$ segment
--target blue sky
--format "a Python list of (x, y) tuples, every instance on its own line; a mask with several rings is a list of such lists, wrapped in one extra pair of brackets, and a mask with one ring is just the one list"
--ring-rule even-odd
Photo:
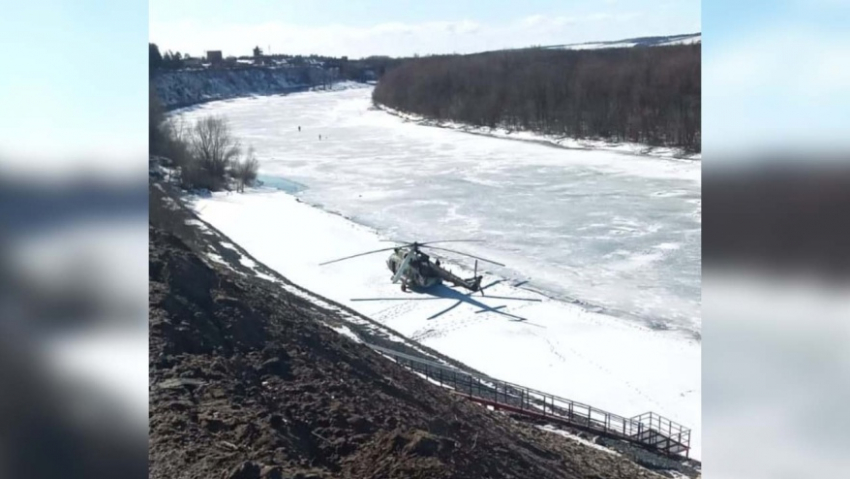
[(258, 0), (241, 1), (151, 0), (150, 5), (151, 40), (166, 49), (199, 55), (208, 49), (222, 49), (227, 56), (248, 54), (254, 45), (277, 52), (309, 54), (313, 53), (359, 57), (377, 54), (400, 56), (434, 53), (462, 53), (502, 48), (601, 40), (615, 40), (629, 37), (694, 32), (700, 30), (700, 0), (585, 0), (465, 1), (461, 0), (405, 1), (368, 0), (355, 2), (342, 0), (277, 2)]
[(83, 0), (73, 2), (35, 0), (6, 5), (0, 19), (0, 42), (3, 46), (3, 72), (0, 78), (0, 158), (4, 166), (10, 163), (28, 163), (30, 159), (50, 157), (68, 158), (120, 156), (144, 159), (147, 149), (147, 3), (138, 1), (122, 2)]
[(583, 11), (614, 11), (622, 9), (639, 10), (649, 14), (660, 6), (675, 10), (681, 21), (698, 21), (700, 2), (684, 0), (598, 0), (594, 1), (580, 0), (491, 0), (487, 1), (451, 0), (432, 0), (428, 1), (408, 0), (364, 0), (288, 1), (248, 0), (236, 2), (231, 0), (152, 0), (150, 6), (152, 23), (193, 19), (203, 22), (224, 23), (261, 23), (267, 21), (276, 21), (314, 27), (337, 23), (363, 27), (388, 22), (415, 23), (466, 19), (492, 23), (505, 22), (536, 14), (564, 14)]
[(727, 154), (745, 151), (786, 150), (793, 148), (820, 150), (850, 149), (850, 59), (850, 39), (846, 33), (850, 18), (850, 0), (800, 0), (735, 2), (728, 0), (705, 0), (703, 8), (703, 137), (704, 151), (709, 158), (735, 157)]
[(147, 94), (147, 6), (145, 2), (120, 2), (81, 0), (73, 2), (36, 0), (6, 5), (0, 19), (0, 42), (3, 46), (3, 73), (0, 77), (0, 157), (10, 160), (40, 156), (80, 157), (100, 153), (104, 155), (145, 155), (147, 139), (138, 133), (146, 130)]
[[(631, 36), (704, 30), (703, 63), (704, 142), (707, 153), (724, 146), (735, 149), (741, 145), (812, 144), (828, 147), (848, 146), (850, 117), (850, 40), (844, 30), (850, 22), (850, 0), (739, 1), (724, 0), (688, 1), (505, 1), (360, 1), (295, 2), (164, 0), (115, 2), (106, 0), (33, 0), (6, 7), (0, 19), (0, 43), (4, 45), (4, 67), (0, 82), (0, 166), (16, 159), (35, 168), (41, 164), (31, 158), (145, 157), (147, 149), (147, 35), (167, 47), (198, 53), (209, 44), (183, 47), (181, 33), (212, 35), (210, 42), (221, 48), (233, 41), (254, 45), (256, 36), (269, 35), (273, 50), (294, 46), (327, 54), (354, 45), (367, 51), (392, 45), (399, 50), (449, 49), (453, 51), (528, 44), (616, 39)], [(295, 28), (296, 41), (272, 43), (286, 28)], [(224, 39), (228, 31), (246, 38)]]
[(407, 54), (434, 51), (468, 51), (543, 43), (560, 43), (699, 30), (699, 1), (600, 0), (596, 1), (493, 0), (489, 1), (436, 0), (426, 1), (271, 1), (129, 0), (121, 1), (99, 0), (27, 0), (8, 5), (0, 17), (0, 42), (4, 47), (4, 66), (0, 81), (0, 168), (13, 163), (37, 170), (51, 160), (55, 166), (89, 163), (121, 167), (113, 158), (131, 158), (140, 165), (147, 152), (147, 44), (149, 37), (165, 47), (199, 54), (206, 48), (234, 48), (230, 53), (246, 53), (256, 43), (280, 51), (297, 47), (300, 53), (361, 54), (384, 53)]

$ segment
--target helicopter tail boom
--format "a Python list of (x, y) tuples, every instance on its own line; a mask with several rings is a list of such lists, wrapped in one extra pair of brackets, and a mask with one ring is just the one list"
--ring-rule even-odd
[(432, 265), (432, 270), (443, 280), (456, 286), (463, 287), (472, 291), (475, 292), (480, 290), (480, 284), (483, 277), (477, 275), (467, 279), (462, 278), (441, 267)]

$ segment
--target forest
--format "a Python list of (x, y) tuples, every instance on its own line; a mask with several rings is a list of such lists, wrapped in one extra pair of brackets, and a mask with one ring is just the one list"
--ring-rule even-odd
[(433, 56), (410, 59), (387, 71), (373, 91), (374, 103), (437, 120), (457, 121), (477, 126), (496, 127), (584, 139), (602, 139), (618, 142), (633, 142), (656, 146), (670, 146), (693, 152), (701, 151), (701, 53), (700, 44), (657, 47), (616, 48), (597, 50), (564, 50), (539, 48), (460, 55)]

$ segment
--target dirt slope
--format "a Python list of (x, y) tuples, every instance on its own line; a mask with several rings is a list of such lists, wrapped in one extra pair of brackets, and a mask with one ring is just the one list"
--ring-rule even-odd
[(152, 188), (150, 238), (150, 478), (580, 478), (624, 478), (659, 477), (621, 457), (600, 451), (514, 421), (464, 400), (416, 376), (319, 322), (332, 314), (261, 279), (236, 273), (206, 258), (191, 227), (186, 226), (187, 211), (164, 207), (163, 196)]

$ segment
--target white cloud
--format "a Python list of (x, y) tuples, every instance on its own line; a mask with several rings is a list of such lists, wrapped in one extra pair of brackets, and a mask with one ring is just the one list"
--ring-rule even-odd
[(420, 28), (399, 22), (394, 22), (390, 23), (378, 24), (370, 29), (365, 29), (358, 32), (367, 36), (369, 35), (392, 34), (396, 33), (411, 34)]
[(481, 24), (469, 20), (433, 22), (415, 24), (399, 22), (382, 23), (367, 27), (354, 27), (338, 24), (315, 27), (306, 27), (277, 22), (258, 24), (238, 24), (209, 28), (193, 22), (151, 24), (150, 39), (165, 49), (178, 50), (198, 55), (209, 49), (223, 49), (226, 55), (246, 55), (254, 45), (271, 46), (273, 52), (299, 53), (303, 54), (316, 53), (332, 55), (366, 56), (374, 54), (408, 55), (415, 51), (427, 51), (429, 43), (438, 48), (440, 43), (456, 35), (476, 35), (482, 28)]
[[(190, 21), (165, 23), (153, 21), (150, 28), (150, 39), (162, 48), (198, 55), (209, 49), (222, 49), (225, 55), (247, 55), (256, 44), (275, 53), (345, 55), (356, 57), (379, 55), (407, 56), (416, 53), (466, 53), (504, 48), (515, 48), (536, 45), (561, 44), (587, 41), (616, 40), (632, 36), (656, 34), (657, 26), (651, 31), (645, 31), (646, 26), (633, 19), (639, 14), (597, 12), (580, 15), (552, 15), (540, 14), (527, 16), (505, 24), (482, 23), (469, 19), (417, 23), (389, 22), (360, 27), (337, 24), (307, 27), (278, 22), (270, 22), (259, 24), (236, 24), (212, 26)], [(669, 33), (682, 33), (677, 30), (679, 23), (669, 19)]]
[(520, 21), (520, 25), (524, 27), (533, 27), (542, 23), (546, 21), (547, 17), (543, 15), (537, 14), (536, 15), (532, 15), (524, 18)]
[[(518, 27), (527, 29), (536, 28), (558, 28), (569, 25), (593, 24), (595, 23), (615, 20), (619, 21), (631, 19), (640, 15), (636, 13), (613, 14), (605, 12), (598, 12), (590, 14), (577, 16), (550, 16), (538, 14), (525, 17), (518, 22)], [(609, 38), (595, 37), (590, 40), (618, 40), (623, 38), (622, 35), (615, 38)], [(599, 35), (604, 35), (601, 31)]]

